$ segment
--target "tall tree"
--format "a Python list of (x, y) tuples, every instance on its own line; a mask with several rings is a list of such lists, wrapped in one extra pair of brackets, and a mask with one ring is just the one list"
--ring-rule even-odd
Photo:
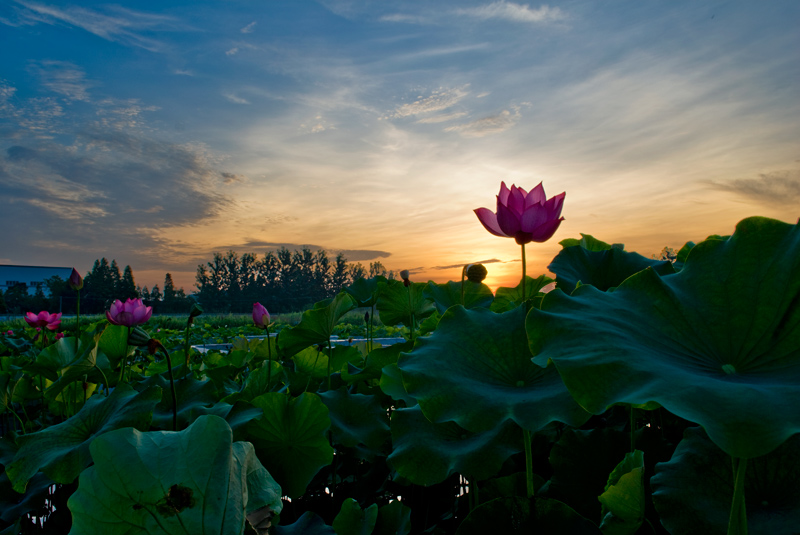
[(117, 292), (120, 300), (132, 299), (140, 297), (134, 279), (130, 265), (126, 265), (122, 277), (120, 285)]

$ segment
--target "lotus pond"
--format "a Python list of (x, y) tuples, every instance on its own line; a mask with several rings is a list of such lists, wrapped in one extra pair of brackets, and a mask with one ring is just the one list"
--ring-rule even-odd
[[(3, 412), (0, 445), (0, 533), (99, 534), (408, 534), (412, 533), (673, 534), (793, 534), (800, 525), (800, 231), (797, 226), (754, 216), (739, 223), (732, 234), (686, 244), (672, 261), (648, 258), (588, 235), (566, 240), (548, 268), (556, 275), (554, 291), (542, 293), (551, 278), (525, 276), (518, 287), (492, 289), (470, 279), (442, 284), (364, 278), (303, 314), (298, 324), (268, 324), (272, 337), (246, 339), (240, 335), (265, 334), (255, 327), (211, 328), (196, 316), (193, 327), (157, 330), (155, 319), (135, 329), (98, 319), (66, 328), (59, 340), (28, 327), (0, 333), (0, 390)], [(386, 347), (372, 342), (376, 318), (403, 342)], [(230, 352), (197, 352), (191, 345), (219, 341), (233, 343)], [(358, 308), (369, 313), (353, 330), (342, 327), (342, 317)], [(350, 344), (333, 344), (336, 335), (366, 338)]]

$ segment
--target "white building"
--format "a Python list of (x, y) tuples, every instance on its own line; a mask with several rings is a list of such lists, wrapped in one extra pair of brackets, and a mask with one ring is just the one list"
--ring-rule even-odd
[(33, 294), (40, 285), (47, 296), (48, 290), (44, 283), (45, 279), (55, 276), (58, 276), (65, 281), (69, 279), (73, 268), (69, 267), (23, 266), (25, 265), (8, 265), (0, 264), (0, 289), (5, 293), (8, 289), (20, 284), (25, 286), (29, 294)]

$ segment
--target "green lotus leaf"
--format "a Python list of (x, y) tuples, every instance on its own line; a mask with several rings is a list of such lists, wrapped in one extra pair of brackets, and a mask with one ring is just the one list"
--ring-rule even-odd
[[(480, 503), (484, 503), (497, 498), (508, 497), (525, 496), (527, 491), (527, 481), (525, 472), (516, 472), (506, 476), (498, 477), (494, 477), (481, 482), (479, 496)], [(545, 480), (534, 472), (533, 477), (534, 489), (536, 489), (536, 495), (540, 494), (539, 490), (545, 484)]]
[[(734, 483), (731, 458), (712, 442), (701, 427), (687, 428), (671, 460), (656, 465), (655, 474), (650, 480), (655, 506), (665, 527), (672, 533), (709, 535), (726, 533), (733, 495)], [(777, 535), (795, 534), (800, 523), (800, 450), (800, 435), (795, 434), (775, 450), (764, 456), (747, 460), (744, 492), (749, 533)]]
[(295, 398), (282, 393), (266, 393), (252, 400), (253, 405), (263, 410), (264, 414), (260, 420), (250, 422), (247, 427), (249, 439), (254, 445), (260, 460), (290, 498), (296, 498), (304, 494), (306, 487), (319, 469), (330, 464), (333, 459), (333, 450), (328, 441), (326, 432), (330, 426), (328, 410), (318, 395), (305, 393)]
[(5, 468), (15, 491), (23, 493), (29, 479), (40, 470), (56, 483), (71, 483), (91, 462), (89, 450), (91, 443), (100, 435), (119, 428), (128, 427), (146, 430), (150, 424), (153, 408), (161, 400), (162, 389), (151, 387), (139, 393), (126, 384), (118, 386), (108, 397), (97, 395), (90, 397), (79, 412), (64, 422), (18, 438), (19, 448), (12, 463)]
[(24, 496), (14, 491), (10, 481), (5, 473), (0, 473), (0, 521), (11, 522), (30, 513), (35, 514), (43, 509), (51, 494), (54, 482), (41, 473), (36, 474), (30, 479)]
[(636, 533), (644, 520), (645, 510), (644, 458), (641, 449), (626, 454), (624, 458), (615, 468), (610, 475), (604, 492), (598, 498), (602, 505), (602, 520), (600, 527), (604, 535), (632, 535)]
[(44, 349), (37, 355), (36, 360), (25, 367), (28, 372), (40, 374), (50, 381), (56, 381), (58, 378), (58, 372), (67, 366), (77, 358), (78, 354), (75, 350), (75, 338), (62, 338)]
[(568, 294), (573, 292), (579, 282), (583, 285), (591, 285), (602, 291), (606, 291), (617, 286), (630, 276), (651, 266), (659, 275), (667, 275), (675, 272), (671, 262), (652, 259), (647, 258), (637, 253), (627, 252), (620, 248), (613, 247), (605, 250), (590, 250), (580, 246), (568, 246), (561, 250), (548, 267), (550, 271), (556, 274), (556, 286)]
[(676, 271), (680, 271), (684, 266), (689, 254), (696, 244), (690, 240), (678, 251), (675, 262), (672, 264)]
[(383, 275), (370, 278), (360, 278), (354, 281), (351, 285), (344, 288), (344, 291), (354, 298), (357, 303), (358, 307), (372, 307), (376, 302), (378, 286), (381, 282), (385, 283), (387, 280)]
[(363, 510), (355, 499), (347, 498), (343, 501), (340, 511), (333, 521), (332, 526), (337, 535), (369, 535), (372, 533), (376, 523), (378, 514), (378, 508), (377, 504), (373, 504)]
[(482, 480), (494, 476), (509, 456), (522, 451), (522, 433), (518, 426), (509, 421), (481, 433), (467, 431), (454, 422), (433, 423), (426, 419), (419, 407), (393, 410), (391, 423), (393, 450), (388, 459), (398, 473), (415, 484), (426, 486), (440, 483), (456, 472), (470, 479)]
[(403, 378), (397, 364), (389, 364), (383, 368), (380, 383), (380, 388), (385, 394), (398, 401), (403, 401), (407, 407), (416, 406), (417, 402), (415, 398), (409, 395), (403, 383)]
[(292, 356), (303, 349), (316, 344), (327, 344), (337, 324), (343, 315), (356, 307), (356, 300), (345, 292), (341, 292), (331, 300), (327, 300), (316, 303), (314, 308), (303, 313), (300, 322), (297, 326), (281, 330), (278, 336), (277, 344), (283, 354), (287, 356)]
[(399, 500), (395, 500), (379, 508), (376, 525), (372, 535), (408, 535), (411, 531), (411, 520), (410, 522), (411, 509), (402, 504)]
[(117, 368), (123, 359), (131, 355), (134, 351), (136, 347), (127, 345), (128, 333), (128, 328), (123, 326), (108, 324), (102, 332), (98, 341), (99, 350), (103, 352), (109, 360), (113, 368)]
[[(47, 388), (46, 394), (50, 399), (54, 398), (68, 386), (77, 381), (85, 381), (105, 384), (107, 379), (111, 374), (111, 366), (105, 354), (100, 351), (98, 346), (94, 345), (87, 351), (83, 352), (85, 337), (82, 337), (81, 344), (77, 353), (78, 357), (61, 370), (57, 380)], [(74, 347), (75, 338), (62, 338), (57, 343), (63, 342)]]
[(406, 391), (417, 400), (425, 416), (433, 422), (454, 421), (464, 428), (476, 432), (489, 430), (508, 419), (513, 420), (525, 429), (535, 431), (556, 420), (575, 426), (581, 425), (591, 416), (578, 406), (569, 394), (553, 366), (543, 368), (531, 362), (524, 325), (525, 311), (522, 306), (499, 315), (483, 308), (467, 310), (460, 306), (453, 306), (444, 314), (436, 332), (428, 338), (418, 339), (412, 353), (402, 353), (398, 362)]
[(568, 506), (556, 500), (540, 497), (528, 499), (520, 497), (511, 497), (492, 500), (474, 509), (465, 519), (456, 531), (456, 535), (484, 535), (488, 533), (496, 533), (505, 535), (554, 534), (585, 535), (601, 535), (601, 531), (591, 522), (582, 517)]
[(542, 288), (555, 281), (544, 274), (535, 279), (526, 276), (525, 296), (523, 297), (522, 287), (521, 283), (514, 288), (502, 287), (498, 287), (494, 300), (489, 309), (498, 313), (505, 312), (517, 307), (525, 300), (530, 299), (541, 298), (543, 294), (540, 293)]
[(424, 296), (427, 283), (411, 283), (407, 288), (401, 281), (393, 280), (379, 283), (378, 297), (376, 306), (378, 310), (381, 322), (385, 325), (393, 325), (402, 324), (407, 327), (411, 326), (411, 316), (413, 312), (415, 324), (419, 324), (423, 319), (433, 313), (436, 308), (432, 300)]
[(273, 529), (275, 535), (335, 535), (336, 533), (332, 527), (325, 524), (324, 520), (315, 513), (306, 510), (298, 519), (295, 523), (284, 526), (275, 526)]
[[(175, 381), (175, 387), (177, 399), (178, 417), (178, 429), (183, 429), (193, 420), (192, 412), (200, 408), (210, 407), (216, 403), (218, 399), (214, 383), (208, 380), (200, 381), (190, 376)], [(153, 411), (152, 425), (157, 428), (165, 430), (172, 430), (173, 411), (169, 380), (160, 375), (148, 377), (141, 385), (160, 387), (166, 393)]]
[(263, 411), (247, 402), (242, 400), (239, 400), (232, 403), (218, 402), (210, 407), (200, 406), (193, 409), (190, 414), (188, 422), (193, 422), (202, 415), (214, 415), (224, 419), (231, 429), (233, 433), (234, 441), (243, 440), (247, 439), (246, 427), (249, 422), (260, 419), (263, 415)]
[(154, 432), (142, 433), (133, 429), (121, 429), (104, 435), (92, 443), (91, 454), (95, 464), (81, 474), (78, 490), (69, 498), (68, 505), (73, 517), (72, 534), (102, 535), (179, 534), (238, 535), (244, 531), (246, 514), (266, 506), (276, 513), (281, 510), (281, 489), (259, 462), (250, 443), (232, 441), (232, 432), (225, 421), (215, 416), (202, 416), (182, 432)]
[(615, 403), (640, 404), (655, 401), (674, 414), (702, 425), (716, 444), (733, 457), (750, 458), (766, 454), (800, 430), (800, 388), (800, 233), (796, 226), (764, 218), (748, 218), (738, 224), (735, 234), (726, 240), (710, 239), (695, 246), (680, 273), (660, 278), (651, 268), (632, 276), (610, 294), (586, 285), (569, 296), (557, 290), (544, 297), (541, 310), (532, 310), (526, 321), (531, 348), (540, 366), (552, 359), (575, 400), (596, 415)]
[(350, 371), (350, 370), (342, 370), (342, 377), (349, 383), (381, 378), (383, 368), (390, 364), (396, 364), (401, 352), (406, 351), (410, 351), (413, 347), (413, 343), (409, 340), (386, 347), (379, 347), (370, 351), (364, 360), (364, 365), (362, 369)]
[[(242, 390), (224, 398), (221, 400), (230, 403), (240, 400), (250, 401), (260, 395), (271, 391), (276, 385), (280, 383), (285, 370), (282, 365), (276, 361), (265, 361), (262, 367), (257, 368), (249, 373), (244, 383)], [(271, 365), (271, 372), (266, 368)]]
[(462, 304), (461, 296), (462, 286), (461, 282), (450, 281), (446, 283), (440, 284), (432, 282), (428, 282), (427, 288), (423, 291), (424, 296), (434, 301), (436, 307), (441, 315), (451, 306), (460, 304), (469, 309), (479, 307), (489, 308), (494, 300), (494, 296), (490, 288), (486, 285), (482, 283), (475, 283), (466, 279), (463, 284), (464, 295)]
[(590, 235), (581, 233), (581, 240), (572, 238), (561, 240), (559, 243), (563, 248), (579, 246), (589, 251), (600, 251), (609, 250), (613, 248), (618, 249), (624, 249), (624, 244), (609, 244), (598, 239)]
[(384, 444), (390, 440), (388, 417), (386, 411), (374, 396), (359, 394), (350, 394), (343, 388), (324, 392), (319, 395), (322, 401), (328, 408), (333, 442), (351, 448), (361, 445), (366, 446), (372, 453), (381, 454)]

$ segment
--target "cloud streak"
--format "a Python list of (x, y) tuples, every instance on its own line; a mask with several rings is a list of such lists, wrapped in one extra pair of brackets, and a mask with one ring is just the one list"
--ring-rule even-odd
[(767, 206), (780, 205), (796, 205), (800, 203), (800, 170), (783, 170), (760, 174), (756, 178), (736, 179), (725, 182), (706, 182), (709, 186), (717, 190), (735, 193), (741, 198)]
[(532, 9), (529, 5), (510, 2), (499, 0), (486, 5), (470, 8), (456, 9), (456, 13), (472, 17), (483, 20), (489, 20), (493, 19), (524, 23), (544, 23), (562, 20), (566, 17), (558, 7), (552, 8), (547, 5)]

